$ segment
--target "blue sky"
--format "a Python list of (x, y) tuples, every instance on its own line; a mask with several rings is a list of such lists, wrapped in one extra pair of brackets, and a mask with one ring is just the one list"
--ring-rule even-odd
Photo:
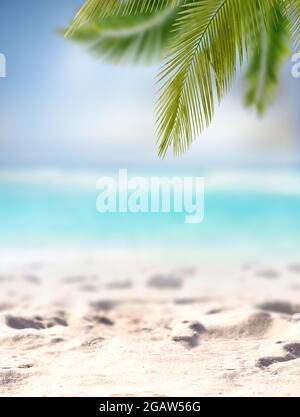
[(298, 110), (297, 96), (299, 92), (300, 80), (293, 79), (290, 74), (290, 66), (287, 65), (279, 99), (265, 119), (259, 121), (254, 113), (242, 108), (242, 88), (240, 82), (222, 104), (210, 129), (203, 135), (186, 155), (179, 159), (171, 155), (163, 162), (158, 159), (154, 136), (153, 109), (155, 98), (155, 75), (158, 68), (113, 67), (91, 57), (82, 47), (66, 41), (56, 33), (56, 29), (66, 26), (83, 0), (1, 0), (0, 33), (0, 53), (5, 53), (7, 60), (7, 79), (0, 79), (0, 148), (0, 167), (49, 166), (90, 166), (113, 165), (120, 166), (141, 165), (146, 166), (216, 164), (255, 164), (292, 165), (298, 161)]

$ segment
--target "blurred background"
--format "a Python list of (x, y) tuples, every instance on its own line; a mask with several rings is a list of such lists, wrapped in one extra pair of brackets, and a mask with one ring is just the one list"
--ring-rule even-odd
[[(299, 108), (297, 101), (300, 90), (300, 80), (291, 76), (292, 63), (288, 62), (284, 70), (278, 99), (263, 119), (259, 118), (254, 111), (243, 107), (243, 76), (239, 75), (234, 89), (218, 108), (212, 125), (193, 145), (185, 155), (175, 158), (170, 152), (164, 160), (158, 158), (155, 140), (153, 110), (156, 97), (155, 81), (158, 67), (111, 66), (95, 59), (83, 48), (66, 40), (57, 33), (59, 29), (68, 25), (77, 9), (83, 4), (82, 0), (2, 0), (0, 22), (0, 52), (7, 56), (7, 78), (0, 79), (0, 243), (2, 248), (8, 250), (19, 248), (29, 249), (73, 247), (85, 248), (94, 247), (114, 249), (120, 247), (171, 252), (175, 247), (184, 256), (190, 252), (224, 253), (231, 257), (271, 256), (298, 257), (300, 221), (300, 163)], [(183, 220), (184, 214), (102, 215), (96, 212), (96, 179), (103, 174), (116, 174), (119, 168), (128, 168), (129, 174), (156, 175), (193, 175), (206, 177), (205, 218), (201, 225), (186, 225)]]

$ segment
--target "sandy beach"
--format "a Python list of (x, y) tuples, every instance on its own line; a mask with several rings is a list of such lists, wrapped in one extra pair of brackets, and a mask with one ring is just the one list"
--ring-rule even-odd
[(300, 395), (300, 128), (299, 106), (300, 86), (300, 0), (272, 1), (97, 0), (1, 1), (0, 48), (1, 129), (0, 142), (0, 397), (214, 397), (291, 397)]
[(0, 396), (264, 396), (288, 396), (299, 395), (300, 351), (300, 264), (294, 263), (259, 262), (222, 266), (210, 263), (177, 264), (126, 256), (72, 255), (43, 258), (14, 256), (1, 258), (0, 333)]

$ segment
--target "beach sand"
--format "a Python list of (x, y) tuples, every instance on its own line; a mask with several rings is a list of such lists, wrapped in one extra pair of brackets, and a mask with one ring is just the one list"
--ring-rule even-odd
[(300, 264), (294, 263), (263, 262), (236, 263), (219, 266), (217, 259), (213, 262), (176, 263), (124, 255), (66, 255), (38, 258), (13, 254), (9, 257), (1, 258), (0, 293), (0, 396), (274, 396), (299, 396), (300, 390)]

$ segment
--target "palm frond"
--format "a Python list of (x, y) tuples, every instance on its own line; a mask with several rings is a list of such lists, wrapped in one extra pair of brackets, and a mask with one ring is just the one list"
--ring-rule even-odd
[(281, 66), (288, 53), (288, 36), (294, 38), (297, 47), (300, 43), (300, 0), (86, 0), (66, 34), (73, 39), (87, 44), (94, 53), (114, 61), (122, 61), (128, 59), (135, 61), (150, 61), (159, 56), (166, 48), (167, 52), (159, 78), (161, 92), (156, 108), (157, 137), (160, 142), (159, 154), (163, 156), (171, 145), (175, 154), (182, 153), (212, 120), (216, 99), (221, 100), (232, 84), (237, 70), (245, 60), (251, 59), (246, 78), (248, 85), (246, 100), (249, 105), (256, 105), (258, 112), (263, 112), (267, 106), (275, 97)]
[[(269, 18), (270, 22), (268, 32), (263, 24), (261, 24), (261, 34), (259, 40), (259, 45), (251, 59), (249, 67), (246, 73), (246, 81), (248, 86), (245, 97), (246, 106), (255, 106), (259, 114), (263, 114), (267, 106), (272, 103), (276, 96), (280, 79), (281, 68), (286, 58), (290, 55), (289, 40), (289, 21), (278, 6), (273, 9)], [(273, 14), (276, 14), (275, 19)]]
[(299, 47), (300, 43), (300, 0), (285, 0), (284, 4), (285, 4), (288, 15), (290, 21), (290, 25), (289, 26), (290, 32), (294, 40), (295, 47)]
[(176, 29), (176, 36), (171, 46), (160, 76), (160, 81), (162, 92), (156, 108), (157, 122), (157, 132), (160, 143), (159, 155), (164, 155), (171, 145), (175, 154), (182, 153), (211, 121), (214, 111), (214, 92), (215, 88), (219, 101), (230, 87), (238, 66), (238, 56), (241, 63), (244, 55), (249, 56), (253, 51), (253, 46), (258, 45), (261, 17), (267, 22), (271, 8), (276, 0), (203, 0), (184, 7), (175, 25)]
[(110, 16), (131, 16), (140, 14), (156, 12), (166, 8), (175, 7), (173, 8), (180, 6), (185, 0), (86, 0), (85, 4), (81, 8), (76, 15), (73, 22), (66, 33), (67, 38), (69, 36), (83, 24), (89, 21)]
[(172, 35), (172, 27), (178, 15), (179, 8), (167, 8), (157, 12), (145, 12), (142, 14), (134, 16), (116, 16), (99, 19), (88, 22), (82, 25), (71, 34), (70, 39), (88, 45), (91, 52), (105, 59), (115, 62), (141, 62), (150, 63), (155, 60), (161, 59), (165, 47)]

